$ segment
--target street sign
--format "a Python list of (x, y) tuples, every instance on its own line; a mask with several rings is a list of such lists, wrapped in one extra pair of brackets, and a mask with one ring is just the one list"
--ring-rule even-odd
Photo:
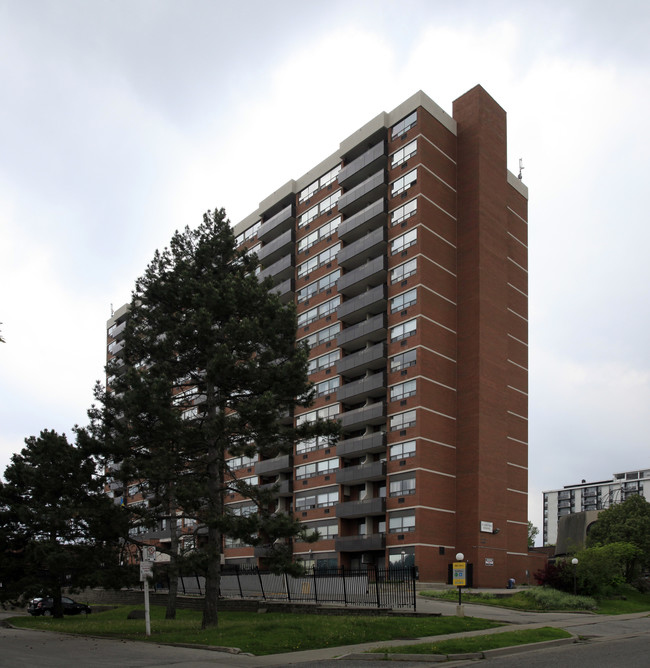
[(453, 562), (453, 586), (466, 586), (466, 562)]
[(140, 564), (140, 581), (144, 582), (153, 575), (153, 561), (141, 561)]
[(151, 562), (155, 561), (156, 550), (155, 546), (145, 546), (143, 552), (143, 561)]

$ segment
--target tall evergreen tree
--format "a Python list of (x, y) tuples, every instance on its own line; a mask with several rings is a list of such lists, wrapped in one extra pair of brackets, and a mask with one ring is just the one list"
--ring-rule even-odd
[(3, 582), (3, 597), (25, 594), (51, 595), (54, 601), (54, 616), (63, 616), (61, 601), (62, 589), (112, 583), (119, 572), (119, 539), (128, 531), (124, 515), (104, 493), (102, 480), (97, 474), (96, 463), (83, 448), (69, 443), (65, 435), (45, 430), (37, 437), (27, 438), (22, 452), (14, 455), (4, 474), (6, 482), (0, 482), (0, 522), (3, 534), (3, 549), (0, 555), (0, 576)]
[[(111, 393), (99, 396), (102, 408), (96, 418), (111, 422), (119, 436), (113, 443), (115, 455), (123, 460), (123, 472), (148, 485), (154, 501), (167, 492), (167, 503), (198, 520), (200, 548), (195, 556), (207, 579), (203, 627), (217, 625), (222, 541), (225, 535), (268, 546), (269, 563), (278, 568), (290, 568), (290, 551), (283, 542), (304, 531), (293, 516), (273, 511), (270, 493), (239, 479), (228, 467), (228, 457), (260, 455), (265, 458), (292, 451), (295, 440), (319, 435), (334, 436), (338, 427), (318, 421), (294, 427), (292, 417), (295, 406), (309, 406), (314, 396), (307, 378), (307, 347), (295, 345), (296, 320), (295, 307), (283, 305), (269, 282), (257, 280), (257, 256), (236, 250), (234, 234), (223, 210), (206, 213), (199, 228), (175, 233), (168, 248), (157, 253), (143, 276), (136, 281), (126, 327), (122, 374), (115, 363), (108, 368), (115, 377)], [(234, 490), (253, 500), (259, 512), (249, 515), (234, 515), (225, 504), (225, 494)], [(106, 443), (112, 443), (108, 429)]]

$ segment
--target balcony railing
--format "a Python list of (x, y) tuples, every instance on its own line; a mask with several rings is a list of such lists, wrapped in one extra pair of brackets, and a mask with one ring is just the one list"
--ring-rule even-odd
[(387, 272), (387, 261), (386, 256), (382, 254), (357, 268), (341, 276), (337, 282), (337, 289), (339, 293), (349, 298), (358, 295), (369, 287), (373, 287), (385, 283)]
[(385, 424), (386, 420), (385, 402), (381, 401), (369, 405), (340, 414), (341, 428), (343, 432), (355, 431), (361, 429), (367, 425), (378, 425)]
[(349, 404), (357, 404), (370, 397), (385, 397), (386, 391), (386, 371), (380, 371), (354, 382), (346, 384), (340, 387), (337, 392), (337, 401)]
[(375, 343), (386, 339), (387, 327), (387, 316), (385, 312), (380, 314), (345, 329), (337, 336), (337, 346), (345, 350), (357, 350), (363, 347), (369, 342)]
[(294, 270), (293, 263), (293, 258), (292, 254), (288, 254), (261, 271), (258, 275), (258, 279), (261, 281), (267, 277), (271, 277), (276, 285), (277, 284), (289, 278), (293, 277)]
[(357, 501), (350, 501), (339, 503), (336, 508), (336, 517), (341, 518), (355, 518), (382, 515), (385, 513), (385, 498), (381, 497), (376, 497)]
[(339, 239), (346, 243), (350, 243), (378, 227), (385, 227), (387, 221), (386, 204), (386, 200), (382, 198), (374, 202), (360, 211), (341, 222), (338, 228), (338, 233)]
[(294, 239), (294, 233), (293, 229), (288, 229), (278, 237), (262, 247), (257, 251), (257, 255), (260, 262), (266, 267), (272, 264), (288, 252), (293, 249)]
[(357, 158), (353, 160), (342, 168), (338, 175), (338, 183), (348, 189), (352, 188), (378, 170), (386, 167), (387, 161), (387, 148), (386, 141), (382, 140)]
[(367, 318), (367, 316), (382, 313), (386, 311), (386, 297), (387, 289), (385, 284), (381, 284), (346, 301), (337, 308), (337, 318), (341, 321), (347, 324), (355, 324)]
[(263, 223), (257, 233), (258, 239), (264, 243), (267, 243), (287, 230), (292, 228), (295, 221), (295, 217), (293, 203), (289, 205)]
[(380, 227), (354, 242), (342, 248), (337, 255), (337, 261), (339, 265), (347, 271), (363, 265), (367, 261), (385, 253), (387, 242), (386, 240), (387, 236), (386, 228)]
[(364, 536), (352, 536), (340, 537), (335, 540), (335, 550), (338, 552), (363, 552), (377, 550), (383, 550), (385, 547), (385, 534), (371, 534)]
[(336, 478), (337, 484), (350, 485), (359, 484), (365, 482), (377, 481), (382, 480), (386, 477), (386, 465), (385, 461), (376, 461), (365, 464), (342, 468), (337, 471)]
[(368, 454), (385, 453), (387, 440), (385, 431), (374, 432), (358, 437), (338, 441), (336, 453), (339, 457), (354, 458)]
[(272, 476), (284, 472), (292, 471), (293, 465), (293, 456), (289, 454), (285, 454), (274, 458), (256, 462), (255, 467), (255, 474), (259, 476)]
[(372, 202), (386, 195), (387, 187), (385, 170), (383, 168), (355, 187), (343, 194), (338, 201), (338, 211), (347, 216), (351, 215), (362, 209)]
[(345, 376), (352, 377), (357, 376), (365, 371), (382, 369), (386, 369), (386, 346), (385, 342), (380, 342), (368, 348), (363, 349), (358, 352), (346, 356), (339, 360), (336, 365), (336, 373)]

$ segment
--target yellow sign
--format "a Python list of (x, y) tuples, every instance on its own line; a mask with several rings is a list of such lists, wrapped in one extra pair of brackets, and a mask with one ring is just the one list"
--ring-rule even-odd
[(452, 582), (453, 586), (466, 586), (466, 562), (453, 562), (453, 578)]

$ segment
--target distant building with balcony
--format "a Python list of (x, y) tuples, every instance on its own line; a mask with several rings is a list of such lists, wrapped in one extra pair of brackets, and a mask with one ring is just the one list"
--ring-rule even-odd
[(543, 539), (543, 545), (553, 545), (558, 543), (559, 534), (558, 527), (562, 518), (572, 514), (588, 511), (597, 511), (609, 508), (611, 505), (622, 502), (633, 495), (640, 495), (650, 502), (650, 469), (615, 473), (611, 479), (593, 482), (587, 482), (583, 479), (580, 483), (565, 486), (560, 489), (543, 492), (544, 506)]

